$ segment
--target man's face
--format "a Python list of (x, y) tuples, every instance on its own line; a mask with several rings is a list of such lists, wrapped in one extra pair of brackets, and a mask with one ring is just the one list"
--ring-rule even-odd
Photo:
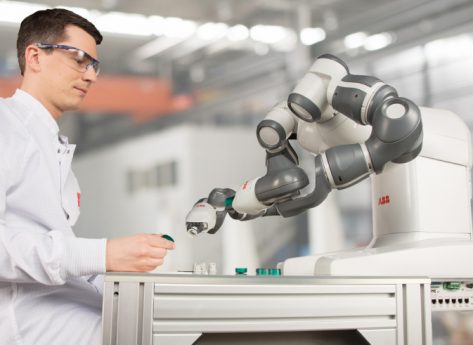
[[(92, 83), (96, 81), (97, 77), (96, 73), (93, 68), (89, 68), (85, 71), (78, 61), (76, 52), (63, 49), (51, 49), (51, 52), (42, 51), (47, 56), (43, 56), (41, 72), (41, 81), (43, 97), (43, 101), (48, 109), (52, 112), (55, 117), (59, 116), (65, 111), (72, 110), (76, 110), (85, 96)], [(85, 31), (76, 26), (71, 25), (66, 27), (65, 31), (66, 37), (63, 41), (56, 43), (59, 45), (65, 45), (80, 49), (95, 59), (97, 59), (97, 53), (95, 39)], [(42, 43), (52, 43), (50, 42), (39, 42)]]

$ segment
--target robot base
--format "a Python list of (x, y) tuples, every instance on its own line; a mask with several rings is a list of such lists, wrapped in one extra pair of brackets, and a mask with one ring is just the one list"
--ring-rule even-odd
[(279, 265), (285, 275), (348, 276), (369, 276), (384, 277), (407, 276), (422, 276), (432, 278), (449, 278), (453, 279), (473, 277), (473, 266), (469, 263), (473, 262), (473, 241), (464, 239), (429, 239), (410, 243), (394, 244), (377, 247), (368, 247), (363, 249), (322, 254), (315, 256), (300, 257), (288, 259)]

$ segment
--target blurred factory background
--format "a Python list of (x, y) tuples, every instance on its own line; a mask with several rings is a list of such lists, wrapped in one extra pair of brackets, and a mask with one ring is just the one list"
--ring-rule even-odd
[[(0, 1), (0, 96), (11, 96), (19, 80), (15, 44), (19, 22), (28, 14), (45, 7), (66, 7), (94, 22), (105, 37), (98, 50), (102, 74), (78, 112), (68, 114), (59, 120), (62, 133), (78, 145), (74, 168), (82, 187), (82, 216), (76, 228), (78, 235), (90, 237), (111, 237), (140, 232), (164, 232), (176, 238), (178, 249), (169, 258), (163, 270), (190, 269), (193, 262), (217, 262), (221, 270), (227, 272), (237, 265), (256, 266), (272, 266), (288, 257), (366, 245), (371, 238), (371, 213), (369, 180), (351, 189), (333, 193), (325, 205), (293, 219), (263, 219), (240, 224), (229, 219), (217, 235), (190, 239), (186, 236), (184, 219), (194, 202), (208, 194), (214, 186), (237, 188), (244, 180), (264, 174), (264, 152), (258, 144), (255, 134), (256, 125), (276, 102), (286, 99), (289, 91), (318, 55), (329, 53), (337, 55), (346, 61), (352, 73), (374, 75), (397, 88), (399, 94), (425, 106), (444, 108), (457, 112), (472, 128), (473, 79), (473, 0), (200, 0), (164, 0), (158, 1), (132, 0), (45, 0), (40, 2)], [(300, 152), (303, 161), (307, 162), (310, 155)]]
[[(15, 44), (19, 22), (28, 14), (45, 7), (66, 7), (90, 19), (105, 36), (99, 48), (101, 75), (78, 112), (68, 114), (59, 120), (62, 133), (78, 146), (74, 167), (82, 186), (82, 216), (75, 230), (79, 235), (90, 237), (113, 237), (139, 232), (165, 232), (177, 238), (179, 251), (168, 260), (164, 269), (189, 269), (193, 262), (216, 261), (224, 272), (238, 264), (249, 266), (271, 266), (288, 257), (366, 245), (371, 237), (370, 187), (368, 180), (348, 190), (333, 193), (325, 205), (293, 219), (263, 219), (249, 223), (236, 223), (229, 219), (217, 235), (191, 240), (185, 234), (184, 217), (196, 200), (207, 195), (214, 186), (237, 188), (244, 180), (264, 174), (264, 153), (256, 141), (255, 127), (276, 102), (286, 99), (291, 88), (304, 73), (316, 56), (325, 53), (335, 54), (346, 61), (353, 73), (374, 75), (397, 88), (400, 94), (424, 106), (446, 108), (456, 112), (472, 127), (473, 121), (469, 105), (473, 100), (473, 0), (309, 0), (303, 1), (275, 0), (185, 0), (139, 1), (121, 0), (84, 1), (73, 0), (52, 1), (36, 2), (0, 1), (0, 97), (12, 94), (19, 81)], [(303, 162), (311, 157), (306, 153), (300, 152)]]

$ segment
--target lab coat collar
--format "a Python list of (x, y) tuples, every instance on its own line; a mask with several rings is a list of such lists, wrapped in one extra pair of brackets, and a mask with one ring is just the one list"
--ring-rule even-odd
[(38, 117), (48, 128), (54, 135), (58, 135), (59, 131), (58, 125), (55, 119), (43, 105), (38, 100), (28, 93), (18, 88), (12, 98), (19, 101), (18, 104), (23, 104), (27, 107), (27, 111)]
[(59, 134), (59, 137), (58, 138), (60, 143), (66, 146), (70, 145), (69, 144), (68, 139), (69, 138), (63, 135)]

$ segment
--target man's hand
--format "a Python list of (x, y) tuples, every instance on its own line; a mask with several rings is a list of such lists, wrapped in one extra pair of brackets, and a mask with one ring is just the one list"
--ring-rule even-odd
[(175, 249), (174, 243), (163, 238), (158, 234), (149, 234), (143, 233), (132, 236), (107, 240), (106, 259), (106, 268), (107, 272), (115, 271), (128, 272), (143, 272), (150, 271), (163, 264), (163, 261), (168, 249)]

